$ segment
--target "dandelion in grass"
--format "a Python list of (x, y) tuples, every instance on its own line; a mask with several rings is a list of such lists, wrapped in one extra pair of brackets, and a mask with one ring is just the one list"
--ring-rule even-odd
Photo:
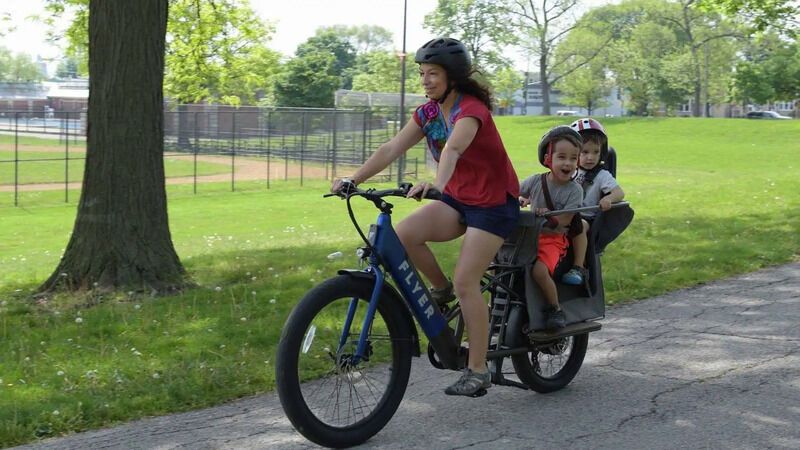
[(154, 379), (158, 379), (162, 376), (157, 372), (156, 372), (152, 374), (152, 378)]
[(254, 275), (251, 279), (251, 281), (256, 281), (257, 279), (256, 275), (255, 277)]
[(215, 289), (215, 291), (219, 292), (223, 289), (219, 286), (216, 286)]
[(58, 372), (57, 370), (57, 375), (60, 376), (64, 376), (65, 372), (63, 370), (59, 370)]
[(78, 317), (75, 319), (75, 323), (81, 324), (83, 321), (84, 320), (80, 317)]
[(138, 310), (141, 309), (141, 305), (140, 304), (136, 304), (135, 306), (134, 304), (134, 309)]
[(247, 318), (245, 317), (241, 317), (240, 320), (242, 322), (246, 322), (247, 320)]
[(52, 413), (52, 415), (56, 416), (60, 415), (60, 411), (58, 410), (54, 410)]
[(270, 304), (274, 304), (276, 303), (276, 299), (274, 298), (270, 299), (269, 302)]

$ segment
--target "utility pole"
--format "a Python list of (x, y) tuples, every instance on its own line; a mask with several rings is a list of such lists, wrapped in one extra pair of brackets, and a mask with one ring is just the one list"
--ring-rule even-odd
[[(407, 0), (404, 0), (403, 25), (402, 50), (400, 55), (401, 69), (400, 103), (398, 121), (401, 131), (405, 124), (406, 119), (405, 108), (405, 91), (406, 69), (406, 45), (407, 11)], [(406, 157), (404, 152), (398, 160), (398, 173), (397, 177), (398, 183), (402, 182), (405, 169)]]

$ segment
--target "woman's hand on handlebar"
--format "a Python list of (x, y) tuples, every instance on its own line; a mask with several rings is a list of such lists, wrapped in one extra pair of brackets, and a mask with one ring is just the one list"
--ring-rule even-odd
[(346, 195), (355, 191), (356, 187), (356, 183), (352, 179), (348, 178), (342, 178), (334, 180), (334, 181), (330, 189), (331, 193), (339, 195)]
[(426, 198), (429, 191), (434, 191), (440, 193), (444, 190), (437, 186), (433, 183), (425, 182), (421, 182), (413, 186), (409, 190), (406, 196), (408, 198), (413, 198), (420, 202), (422, 198)]

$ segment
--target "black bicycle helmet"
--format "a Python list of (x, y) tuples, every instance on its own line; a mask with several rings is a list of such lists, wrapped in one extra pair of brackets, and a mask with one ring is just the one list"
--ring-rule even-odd
[(583, 143), (581, 135), (575, 130), (569, 126), (565, 125), (560, 125), (552, 128), (542, 136), (538, 146), (538, 153), (540, 164), (549, 168), (549, 166), (546, 162), (548, 150), (551, 142), (553, 142), (556, 138), (565, 137), (571, 140), (574, 140), (581, 144)]
[(435, 64), (444, 67), (450, 78), (465, 78), (469, 76), (472, 64), (470, 53), (463, 43), (455, 39), (444, 37), (430, 40), (417, 50), (415, 57), (415, 62), (419, 64)]

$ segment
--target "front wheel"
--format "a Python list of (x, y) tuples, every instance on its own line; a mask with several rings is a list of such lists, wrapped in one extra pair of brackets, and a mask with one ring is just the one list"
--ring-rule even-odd
[[(276, 370), (277, 389), (283, 408), (294, 427), (309, 440), (327, 447), (344, 447), (360, 444), (379, 432), (391, 418), (402, 400), (410, 374), (412, 351), (412, 333), (403, 315), (408, 313), (393, 298), (381, 297), (373, 322), (369, 326), (365, 354), (360, 358), (356, 357), (356, 349), (374, 284), (373, 280), (341, 275), (325, 281), (308, 292), (292, 312), (284, 326), (277, 351)], [(351, 306), (356, 311), (349, 329), (345, 330), (346, 317)]]
[(576, 376), (582, 364), (588, 345), (588, 333), (563, 338), (546, 344), (538, 344), (535, 350), (528, 353), (513, 355), (512, 362), (516, 373), (520, 380), (533, 390), (540, 393), (549, 393), (563, 388)]

